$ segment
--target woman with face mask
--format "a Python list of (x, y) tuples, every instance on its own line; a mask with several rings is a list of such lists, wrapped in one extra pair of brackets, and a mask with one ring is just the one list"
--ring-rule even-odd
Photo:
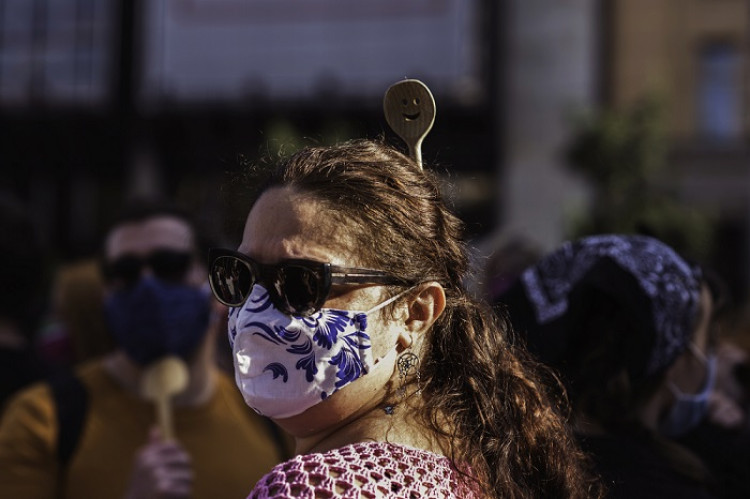
[(591, 453), (614, 498), (711, 497), (706, 469), (698, 458), (673, 440), (696, 428), (706, 416), (716, 374), (716, 363), (709, 336), (714, 301), (702, 270), (681, 258), (673, 249), (651, 237), (632, 235), (597, 235), (565, 243), (524, 271), (513, 286), (498, 298), (498, 306), (508, 312), (512, 322), (533, 354), (556, 369), (569, 392), (573, 407), (573, 423), (583, 448)]
[(304, 149), (272, 169), (248, 214), (240, 247), (211, 251), (209, 274), (214, 295), (229, 308), (229, 338), (232, 343), (237, 384), (250, 408), (272, 419), (296, 439), (296, 457), (276, 467), (255, 485), (250, 498), (330, 497), (599, 497), (598, 483), (589, 477), (584, 459), (564, 422), (562, 401), (546, 391), (538, 366), (507, 341), (505, 324), (499, 324), (486, 306), (472, 300), (462, 284), (468, 268), (458, 219), (448, 211), (440, 195), (437, 178), (406, 156), (378, 142), (354, 141), (337, 146)]

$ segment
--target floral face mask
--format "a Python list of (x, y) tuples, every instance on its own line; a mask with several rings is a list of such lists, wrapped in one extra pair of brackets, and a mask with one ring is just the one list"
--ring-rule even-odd
[(335, 392), (381, 365), (394, 369), (396, 354), (396, 345), (382, 358), (373, 359), (370, 336), (366, 332), (368, 315), (384, 307), (404, 295), (408, 290), (394, 296), (365, 312), (330, 309), (323, 309), (308, 317), (289, 316), (277, 310), (271, 302), (267, 290), (256, 284), (250, 296), (242, 307), (230, 309), (228, 328), (229, 340), (233, 350), (236, 382), (248, 405), (261, 415), (279, 419), (297, 415), (324, 400)]

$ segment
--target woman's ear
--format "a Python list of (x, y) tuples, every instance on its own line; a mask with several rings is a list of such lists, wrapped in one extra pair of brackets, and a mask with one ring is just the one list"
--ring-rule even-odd
[(426, 332), (443, 312), (446, 305), (445, 289), (437, 282), (429, 282), (421, 284), (407, 302), (408, 306), (408, 311), (405, 320), (405, 329), (402, 341), (402, 346), (407, 347), (411, 346), (413, 335), (420, 335)]

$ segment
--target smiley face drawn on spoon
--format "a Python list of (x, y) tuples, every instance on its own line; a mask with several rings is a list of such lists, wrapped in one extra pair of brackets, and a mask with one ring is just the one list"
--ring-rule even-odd
[(408, 98), (403, 98), (402, 101), (403, 108), (402, 115), (406, 121), (413, 121), (418, 119), (421, 114), (419, 107), (420, 103), (420, 98), (414, 98), (410, 101)]
[(435, 102), (431, 93), (424, 83), (418, 80), (408, 79), (396, 83), (389, 88), (384, 97), (384, 111), (387, 122), (398, 135), (408, 143), (423, 138), (431, 130), (435, 117)]

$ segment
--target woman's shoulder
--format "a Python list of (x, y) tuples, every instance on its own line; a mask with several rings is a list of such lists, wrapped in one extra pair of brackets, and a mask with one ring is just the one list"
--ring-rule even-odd
[(325, 452), (300, 455), (276, 466), (257, 483), (251, 494), (250, 498), (287, 498), (326, 493), (347, 495), (356, 488), (368, 498), (368, 493), (375, 497), (433, 497), (437, 498), (458, 497), (474, 497), (465, 483), (466, 479), (452, 465), (448, 458), (432, 452), (403, 445), (385, 442), (359, 442)]

